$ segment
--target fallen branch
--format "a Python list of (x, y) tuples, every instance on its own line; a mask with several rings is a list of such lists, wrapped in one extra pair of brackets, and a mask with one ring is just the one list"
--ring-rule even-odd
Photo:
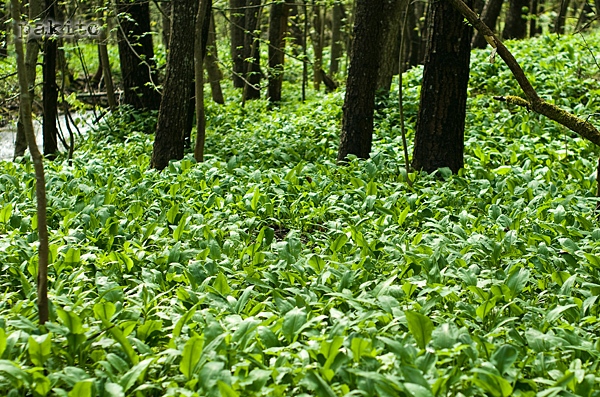
[[(484, 36), (486, 40), (504, 61), (510, 69), (528, 100), (520, 99), (524, 102), (517, 103), (518, 99), (514, 101), (515, 104), (526, 107), (553, 120), (566, 127), (593, 143), (600, 146), (600, 133), (591, 123), (576, 116), (550, 103), (543, 100), (537, 93), (527, 78), (524, 72), (512, 54), (494, 34), (488, 26), (482, 22), (472, 10), (461, 0), (447, 0), (456, 9)], [(513, 99), (519, 97), (509, 97)]]

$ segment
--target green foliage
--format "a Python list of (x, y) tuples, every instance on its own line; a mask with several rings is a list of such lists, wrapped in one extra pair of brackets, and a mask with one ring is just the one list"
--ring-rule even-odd
[[(190, 156), (173, 163), (161, 174), (148, 169), (152, 140), (146, 133), (152, 118), (128, 114), (91, 135), (72, 161), (47, 163), (51, 316), (43, 334), (36, 324), (35, 288), (37, 244), (33, 165), (0, 162), (0, 287), (0, 391), (7, 395), (62, 396), (277, 396), (308, 395), (421, 396), (598, 395), (600, 260), (600, 229), (594, 214), (596, 149), (540, 117), (490, 100), (492, 94), (519, 94), (503, 66), (489, 64), (487, 51), (474, 53), (466, 141), (466, 168), (457, 176), (413, 175), (414, 187), (407, 186), (394, 96), (380, 99), (372, 159), (338, 167), (335, 162), (343, 93), (315, 95), (305, 104), (289, 101), (270, 113), (262, 100), (238, 106), (239, 93), (229, 90), (227, 106), (208, 105), (207, 162), (197, 165)], [(597, 75), (577, 38), (546, 38), (511, 46), (544, 96), (583, 116), (594, 112)], [(419, 69), (407, 73), (405, 92), (409, 121), (417, 114)], [(585, 69), (578, 75), (570, 66), (569, 45)], [(597, 46), (598, 35), (586, 39)]]

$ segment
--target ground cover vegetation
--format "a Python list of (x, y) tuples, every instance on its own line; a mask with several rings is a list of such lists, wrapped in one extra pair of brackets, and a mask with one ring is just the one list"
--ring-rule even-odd
[[(600, 231), (595, 212), (597, 148), (542, 117), (491, 99), (495, 96), (521, 93), (504, 64), (489, 62), (490, 51), (474, 51), (472, 57), (465, 139), (465, 168), (455, 175), (445, 168), (433, 175), (411, 173), (414, 183), (409, 186), (403, 157), (396, 95), (378, 96), (372, 158), (342, 166), (335, 165), (344, 93), (314, 94), (303, 104), (289, 88), (275, 110), (263, 99), (241, 106), (238, 99), (221, 106), (207, 102), (207, 134), (205, 162), (196, 164), (191, 154), (171, 164), (161, 173), (149, 168), (155, 117), (126, 112), (106, 120), (75, 153), (73, 159), (46, 163), (50, 252), (49, 282), (50, 320), (43, 335), (36, 324), (36, 225), (33, 166), (29, 163), (1, 162), (0, 191), (0, 391), (7, 396), (220, 396), (353, 396), (591, 396), (600, 395), (599, 360)], [(599, 72), (588, 49), (600, 46), (600, 34), (585, 36), (548, 36), (508, 44), (543, 98), (592, 121), (598, 104)], [(403, 88), (410, 143), (417, 111), (422, 67), (405, 73)], [(235, 99), (240, 94), (228, 87), (225, 93)]]

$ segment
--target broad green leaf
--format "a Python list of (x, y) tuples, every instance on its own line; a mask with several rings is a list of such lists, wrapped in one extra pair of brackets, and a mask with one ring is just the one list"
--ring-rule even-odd
[(348, 241), (348, 238), (346, 234), (340, 234), (335, 240), (330, 247), (330, 250), (334, 253), (336, 253), (340, 251)]
[(119, 382), (120, 386), (123, 388), (123, 392), (127, 392), (135, 383), (136, 381), (148, 367), (155, 359), (147, 359), (142, 361), (137, 364), (126, 373), (122, 376)]
[(175, 338), (180, 337), (183, 326), (192, 318), (196, 311), (198, 306), (201, 303), (198, 303), (188, 310), (184, 315), (180, 317), (175, 326), (173, 332), (173, 338)]
[(126, 395), (125, 394), (122, 387), (118, 384), (110, 382), (108, 382), (104, 384), (104, 391), (106, 396), (109, 397), (123, 397)]
[(52, 384), (50, 380), (40, 372), (34, 372), (32, 375), (34, 385), (33, 389), (34, 391), (34, 395), (45, 396), (50, 392)]
[(79, 317), (73, 312), (64, 310), (57, 306), (56, 310), (59, 317), (72, 334), (79, 334), (83, 333), (82, 323)]
[(254, 191), (254, 193), (251, 202), (251, 206), (252, 210), (256, 211), (258, 207), (259, 200), (261, 196), (261, 194), (259, 188), (257, 187)]
[(223, 273), (219, 273), (216, 278), (213, 284), (213, 288), (217, 291), (222, 295), (224, 296), (230, 293), (231, 292), (231, 288), (229, 287), (228, 282), (226, 277)]
[(193, 336), (185, 344), (179, 369), (188, 379), (192, 379), (193, 373), (194, 375), (195, 368), (199, 361), (201, 356), (204, 343), (204, 339), (199, 336)]
[(102, 321), (109, 321), (112, 317), (116, 311), (116, 307), (114, 303), (110, 302), (100, 302), (94, 305), (94, 313), (97, 318)]
[(415, 339), (419, 348), (424, 349), (427, 345), (431, 339), (433, 330), (434, 328), (433, 323), (429, 317), (417, 312), (409, 310), (405, 312), (409, 330)]
[(523, 291), (529, 280), (530, 274), (529, 270), (522, 268), (518, 269), (520, 270), (512, 273), (507, 280), (506, 284), (511, 291), (513, 298)]
[(291, 343), (297, 334), (307, 321), (307, 317), (306, 313), (302, 310), (296, 307), (285, 314), (282, 326), (282, 332), (285, 338)]
[(239, 397), (239, 394), (228, 385), (224, 382), (218, 379), (217, 384), (222, 397)]
[(367, 184), (366, 191), (366, 195), (369, 196), (377, 196), (377, 192), (378, 188), (377, 183), (372, 180)]
[(351, 350), (353, 354), (353, 360), (358, 363), (363, 355), (372, 356), (372, 342), (361, 338), (356, 337), (351, 340)]
[(516, 360), (518, 356), (517, 349), (513, 346), (508, 344), (504, 344), (495, 350), (492, 356), (490, 361), (496, 368), (501, 375), (504, 375)]
[(476, 314), (484, 321), (486, 317), (489, 313), (496, 305), (496, 297), (492, 297), (494, 298), (484, 301), (476, 310)]
[(26, 372), (12, 362), (8, 360), (0, 360), (0, 374), (2, 374), (2, 377), (6, 377), (10, 380), (11, 384), (15, 387), (19, 387), (23, 384), (27, 385), (31, 384), (32, 380), (31, 375)]
[(311, 266), (319, 273), (323, 272), (323, 271), (325, 267), (325, 262), (319, 255), (315, 254), (310, 257), (309, 261), (309, 265)]
[(84, 380), (76, 383), (73, 388), (68, 394), (68, 397), (92, 397), (93, 380)]
[(0, 211), (0, 222), (5, 223), (9, 221), (12, 214), (13, 204), (11, 203), (7, 203)]
[(52, 355), (51, 346), (52, 348), (51, 333), (42, 335), (36, 336), (30, 336), (28, 343), (28, 350), (30, 358), (33, 364), (39, 367), (43, 367), (46, 360)]
[(2, 328), (0, 328), (0, 357), (2, 357), (7, 345), (7, 340), (5, 332), (6, 331)]
[(495, 397), (508, 397), (512, 395), (513, 389), (512, 385), (505, 379), (491, 372), (487, 369), (481, 368), (476, 368), (471, 370), (477, 374), (473, 380), (475, 384), (480, 387), (491, 395)]

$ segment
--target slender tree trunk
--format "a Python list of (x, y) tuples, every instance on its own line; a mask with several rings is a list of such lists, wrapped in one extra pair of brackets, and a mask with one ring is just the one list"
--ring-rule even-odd
[(314, 86), (315, 90), (319, 91), (322, 80), (320, 71), (323, 67), (323, 50), (324, 14), (325, 6), (315, 5), (315, 1), (313, 0), (313, 4), (312, 8), (313, 12), (313, 29), (311, 33), (311, 40), (314, 54), (313, 67), (313, 72)]
[(98, 89), (100, 87), (100, 83), (102, 79), (103, 75), (102, 57), (100, 51), (99, 47), (97, 50), (98, 64), (98, 66), (95, 72), (90, 79), (88, 88), (90, 91)]
[(332, 22), (331, 45), (331, 55), (329, 71), (329, 76), (334, 80), (339, 71), (339, 59), (342, 55), (341, 32), (342, 19), (343, 13), (343, 9), (341, 4), (337, 3), (333, 5), (332, 12)]
[[(42, 127), (43, 133), (43, 145), (44, 155), (49, 159), (53, 160), (58, 152), (57, 110), (58, 88), (56, 80), (57, 37), (46, 37), (44, 40), (43, 75), (43, 123)], [(46, 3), (46, 17), (54, 21), (56, 14), (56, 3), (51, 0)]]
[(204, 59), (209, 81), (211, 88), (211, 92), (213, 101), (219, 104), (223, 104), (225, 103), (220, 81), (223, 79), (223, 74), (219, 67), (217, 46), (216, 31), (214, 21), (214, 15), (211, 15), (211, 19), (207, 41), (207, 52)]
[(204, 59), (206, 51), (211, 18), (212, 0), (201, 0), (196, 19), (195, 30), (194, 58), (195, 78), (195, 93), (197, 132), (194, 153), (194, 157), (196, 161), (201, 162), (204, 160), (205, 132), (206, 124), (204, 101)]
[(448, 167), (456, 174), (463, 166), (464, 131), (470, 63), (470, 43), (472, 36), (472, 28), (464, 23), (464, 18), (447, 1), (433, 2), (431, 12), (428, 18), (429, 29), (428, 42), (421, 92), (419, 111), (417, 120), (413, 158), (413, 168), (431, 173), (442, 167)]
[[(27, 75), (26, 81), (29, 83), (29, 87), (30, 95), (29, 95), (22, 99), (32, 101), (27, 105), (31, 108), (35, 94), (34, 89), (36, 77), (36, 65), (41, 42), (36, 37), (29, 37), (25, 47), (25, 67)], [(27, 149), (28, 144), (24, 126), (20, 115), (17, 124), (17, 133), (15, 143), (14, 155), (13, 158), (22, 157)], [(34, 0), (29, 2), (29, 20), (35, 20), (41, 17), (43, 12), (43, 1), (39, 0)], [(11, 9), (14, 2), (11, 0)]]
[(168, 51), (169, 47), (171, 28), (171, 2), (162, 2), (161, 5), (163, 14), (161, 14), (163, 28), (162, 31), (162, 40), (165, 50)]
[(412, 67), (423, 63), (427, 43), (426, 28), (426, 24), (419, 22), (421, 19), (425, 19), (427, 15), (427, 6), (422, 2), (415, 2), (411, 8), (414, 14), (414, 27), (411, 31), (411, 42), (410, 59), (409, 63)]
[(5, 4), (0, 4), (0, 59), (8, 57), (8, 40), (7, 31), (9, 30), (7, 22), (8, 18), (5, 8)]
[(581, 31), (586, 25), (590, 20), (590, 16), (593, 12), (593, 10), (589, 3), (585, 2), (583, 3), (581, 10), (580, 15), (577, 22), (576, 31)]
[(119, 27), (117, 31), (120, 62), (124, 94), (124, 103), (138, 110), (158, 109), (161, 101), (160, 94), (155, 88), (158, 83), (155, 68), (154, 55), (150, 25), (149, 6), (148, 1), (138, 0), (129, 3), (124, 0), (117, 0), (117, 7)]
[[(49, 252), (48, 241), (45, 182), (43, 159), (36, 144), (32, 120), (32, 92), (31, 87), (33, 83), (28, 78), (30, 73), (25, 62), (26, 57), (24, 53), (21, 41), (15, 39), (15, 47), (20, 93), (20, 115), (23, 128), (28, 144), (34, 166), (36, 181), (36, 205), (38, 240), (39, 244), (38, 249), (37, 299), (39, 322), (41, 326), (49, 320), (49, 310), (47, 290), (48, 286), (48, 277), (47, 273)], [(20, 4), (18, 0), (11, 0), (14, 37), (17, 37), (19, 29), (18, 23), (21, 19), (20, 10)], [(37, 7), (42, 4), (31, 4), (36, 2), (30, 0), (30, 6)]]
[(245, 82), (244, 91), (244, 100), (249, 99), (256, 99), (260, 98), (260, 91), (259, 87), (261, 80), (262, 74), (260, 66), (260, 40), (255, 36), (260, 34), (259, 29), (259, 20), (261, 13), (261, 0), (248, 0), (245, 18), (246, 24), (246, 29), (248, 32), (245, 36), (244, 48), (249, 50), (245, 57), (245, 71), (246, 79), (250, 85)]
[(269, 72), (268, 97), (270, 102), (279, 102), (281, 101), (284, 66), (285, 32), (286, 34), (289, 7), (287, 3), (272, 3), (270, 11), (268, 39), (270, 44), (268, 52), (269, 60)]
[(234, 87), (243, 89), (244, 85), (243, 77), (245, 72), (244, 67), (244, 47), (245, 35), (244, 31), (245, 23), (245, 12), (246, 0), (229, 0), (230, 14), (230, 25), (231, 47), (231, 56), (233, 63), (233, 79)]
[[(109, 107), (112, 111), (116, 111), (117, 105), (115, 95), (114, 85), (113, 84), (111, 67), (107, 47), (107, 38), (106, 29), (104, 26), (100, 29), (99, 36), (99, 40), (98, 47), (100, 55), (100, 59), (103, 70), (105, 88), (107, 93), (107, 98)], [(103, 18), (102, 12), (99, 16), (101, 21)]]
[(562, 35), (565, 33), (565, 24), (570, 3), (570, 0), (560, 0), (560, 7), (559, 12), (555, 21), (554, 26), (553, 33), (556, 33)]
[(371, 151), (373, 128), (373, 118), (375, 102), (375, 93), (377, 82), (377, 73), (379, 68), (380, 48), (383, 40), (385, 4), (387, 0), (357, 0), (353, 36), (354, 36), (350, 58), (350, 65), (346, 89), (346, 95), (343, 110), (342, 126), (337, 161), (345, 162), (350, 154), (365, 159), (369, 157)]
[(158, 117), (151, 161), (151, 167), (160, 170), (168, 166), (170, 160), (179, 160), (183, 158), (184, 144), (184, 136), (189, 120), (189, 102), (193, 94), (193, 87), (190, 83), (194, 76), (194, 40), (190, 40), (190, 26), (194, 27), (199, 4), (197, 0), (172, 0), (172, 28), (170, 46), (170, 51), (167, 57), (167, 67), (162, 99)]
[(535, 37), (537, 34), (537, 20), (538, 6), (539, 0), (530, 0), (530, 14), (531, 18), (529, 24), (529, 37)]
[(384, 27), (383, 39), (380, 51), (380, 64), (377, 82), (377, 89), (389, 92), (394, 74), (398, 71), (397, 67), (399, 58), (400, 44), (400, 31), (403, 20), (402, 15), (405, 8), (405, 0), (391, 0), (386, 2), (384, 16)]
[(507, 12), (505, 26), (503, 32), (503, 39), (524, 39), (527, 35), (527, 22), (526, 18), (527, 14), (527, 9), (529, 4), (529, 0), (509, 0), (509, 8)]
[[(496, 23), (501, 11), (504, 0), (487, 0), (481, 15), (480, 19), (487, 25), (493, 28), (496, 26)], [(476, 31), (471, 42), (471, 48), (478, 48), (483, 49), (486, 47), (487, 43), (485, 39), (481, 33)]]

